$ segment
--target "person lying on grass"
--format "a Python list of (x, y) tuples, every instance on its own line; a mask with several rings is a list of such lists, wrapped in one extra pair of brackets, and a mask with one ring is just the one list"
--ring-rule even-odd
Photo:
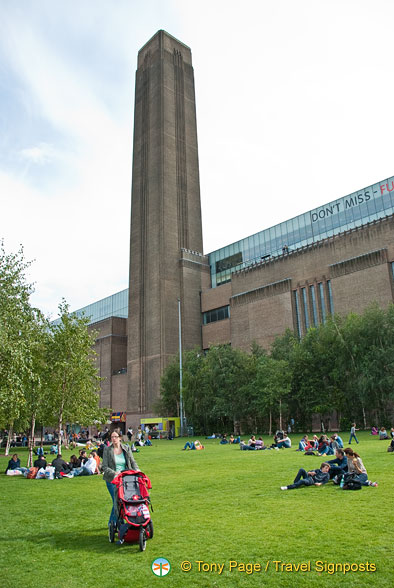
[(298, 472), (293, 484), (285, 486), (281, 486), (281, 490), (295, 489), (304, 486), (313, 486), (311, 485), (320, 486), (327, 483), (330, 480), (329, 475), (330, 465), (324, 461), (318, 469), (307, 471), (301, 468)]
[(186, 449), (195, 450), (200, 450), (204, 449), (204, 446), (199, 442), (201, 441), (197, 440), (191, 443), (189, 442), (187, 442), (182, 450), (188, 450)]

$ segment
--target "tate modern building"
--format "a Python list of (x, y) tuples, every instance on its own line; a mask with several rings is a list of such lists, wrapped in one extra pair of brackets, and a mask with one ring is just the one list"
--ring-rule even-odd
[(383, 307), (394, 301), (394, 176), (332, 201), (284, 222), (209, 253), (203, 252), (194, 78), (190, 48), (164, 31), (158, 31), (139, 51), (135, 90), (129, 288), (77, 311), (90, 317), (91, 326), (98, 332), (95, 348), (102, 380), (101, 406), (110, 406), (126, 426), (138, 426), (141, 418), (155, 416), (153, 406), (160, 393), (160, 376), (179, 348), (179, 307), (183, 350), (198, 346), (206, 351), (213, 344), (225, 343), (248, 352), (253, 341), (266, 348), (289, 327), (301, 338), (309, 327), (324, 323), (332, 313), (361, 312), (374, 301)]

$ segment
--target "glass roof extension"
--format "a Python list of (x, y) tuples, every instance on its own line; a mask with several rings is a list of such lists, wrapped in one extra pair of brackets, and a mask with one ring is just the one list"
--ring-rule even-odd
[(362, 189), (267, 229), (208, 254), (211, 273), (211, 283), (213, 288), (229, 281), (232, 273), (255, 263), (286, 253), (290, 251), (389, 215), (394, 213), (394, 176)]

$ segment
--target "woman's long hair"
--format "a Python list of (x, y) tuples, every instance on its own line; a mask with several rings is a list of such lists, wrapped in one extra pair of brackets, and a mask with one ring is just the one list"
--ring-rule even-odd
[(344, 453), (348, 456), (355, 458), (360, 458), (360, 455), (353, 451), (354, 450), (350, 448), (346, 448), (344, 451)]

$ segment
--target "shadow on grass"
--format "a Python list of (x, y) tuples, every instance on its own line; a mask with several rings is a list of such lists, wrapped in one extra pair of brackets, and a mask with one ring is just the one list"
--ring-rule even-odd
[(86, 555), (96, 553), (102, 555), (108, 554), (121, 556), (141, 553), (139, 547), (138, 543), (126, 543), (119, 545), (109, 542), (108, 537), (107, 529), (102, 527), (97, 529), (90, 529), (88, 532), (84, 531), (80, 533), (74, 532), (57, 531), (33, 535), (19, 534), (15, 534), (11, 537), (0, 537), (0, 543), (6, 544), (10, 547), (21, 542), (34, 545), (37, 549), (52, 550), (62, 552), (76, 552), (80, 554), (86, 551)]

